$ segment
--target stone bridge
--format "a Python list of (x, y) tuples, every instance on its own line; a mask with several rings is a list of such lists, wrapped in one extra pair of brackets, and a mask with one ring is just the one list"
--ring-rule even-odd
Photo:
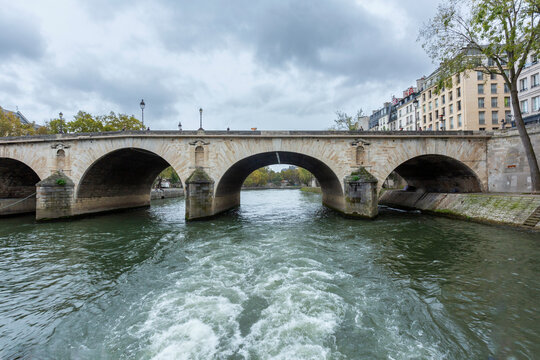
[[(502, 138), (493, 146), (494, 135), (482, 132), (399, 132), (257, 131), (128, 131), (122, 132), (83, 134), (68, 134), (0, 139), (0, 216), (35, 211), (37, 219), (53, 219), (150, 205), (150, 187), (159, 173), (168, 166), (172, 166), (186, 186), (186, 218), (191, 220), (213, 216), (239, 205), (241, 185), (251, 172), (261, 167), (274, 164), (290, 164), (302, 167), (313, 173), (321, 185), (324, 204), (346, 215), (372, 218), (377, 215), (377, 194), (385, 180), (392, 171), (397, 171), (413, 188), (429, 192), (480, 192), (498, 189), (504, 181), (503, 169), (498, 169), (496, 160), (490, 165), (490, 146), (494, 153), (504, 147)], [(516, 186), (527, 187), (526, 180), (519, 180)], [(523, 164), (518, 170), (526, 174)]]

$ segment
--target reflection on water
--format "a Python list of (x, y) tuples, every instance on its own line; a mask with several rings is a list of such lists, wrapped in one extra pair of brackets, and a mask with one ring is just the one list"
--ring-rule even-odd
[(320, 206), (320, 196), (295, 190), (245, 191), (240, 209), (207, 222), (184, 223), (184, 200), (157, 201), (150, 209), (93, 217), (70, 222), (35, 224), (31, 217), (0, 219), (0, 358), (144, 358), (303, 359), (307, 358), (350, 359), (486, 359), (489, 355), (499, 358), (533, 359), (540, 351), (540, 321), (538, 300), (540, 296), (540, 244), (538, 234), (410, 213), (383, 210), (376, 221), (347, 220)]

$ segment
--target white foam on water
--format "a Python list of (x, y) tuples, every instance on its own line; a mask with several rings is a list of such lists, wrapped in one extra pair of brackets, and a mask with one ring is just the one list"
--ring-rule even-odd
[(268, 307), (262, 311), (259, 319), (252, 325), (249, 334), (244, 338), (243, 347), (238, 353), (247, 358), (276, 359), (316, 359), (327, 358), (332, 351), (331, 344), (333, 335), (343, 318), (345, 312), (346, 304), (340, 296), (328, 291), (328, 287), (332, 284), (333, 275), (323, 271), (310, 268), (292, 268), (282, 267), (268, 273), (264, 274), (255, 282), (254, 293), (268, 301)]

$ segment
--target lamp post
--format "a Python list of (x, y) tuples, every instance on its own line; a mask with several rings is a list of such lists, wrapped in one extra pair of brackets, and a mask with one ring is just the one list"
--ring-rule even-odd
[(413, 100), (413, 104), (415, 111), (415, 116), (414, 114), (415, 120), (415, 131), (419, 130), (418, 129), (418, 123), (419, 119), (418, 112), (419, 103), (418, 98), (415, 98), (414, 102)]
[(140, 105), (141, 111), (141, 113), (142, 123), (144, 127), (144, 112), (145, 104), (144, 99), (141, 99)]
[(178, 124), (178, 130), (181, 131), (182, 131), (182, 125), (180, 121)]
[(60, 125), (60, 133), (63, 133), (63, 113), (61, 112), (59, 113)]
[(445, 124), (444, 115), (442, 114), (439, 116), (441, 125), (440, 124), (440, 129), (441, 131), (445, 131)]
[(203, 110), (202, 108), (199, 109), (200, 117), (200, 126), (199, 130), (203, 130), (202, 122), (202, 118)]

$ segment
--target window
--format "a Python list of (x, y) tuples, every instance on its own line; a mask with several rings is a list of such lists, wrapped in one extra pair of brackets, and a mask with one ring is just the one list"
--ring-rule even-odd
[(504, 100), (504, 106), (506, 107), (510, 107), (510, 97), (505, 97)]
[(477, 71), (477, 80), (481, 81), (482, 79), (483, 81), (484, 75), (481, 71)]
[(423, 112), (426, 113), (426, 106), (424, 103), (423, 108)]
[(522, 78), (524, 79), (519, 80), (519, 91), (523, 91), (527, 90), (527, 78)]
[(536, 87), (540, 85), (539, 80), (539, 73), (538, 73), (531, 76), (531, 88), (532, 88)]
[(453, 99), (453, 93), (451, 90), (448, 95), (449, 97), (449, 101), (452, 101)]
[(492, 125), (498, 125), (499, 120), (498, 119), (498, 111), (492, 111)]
[[(493, 58), (488, 58), (488, 63), (487, 61), (488, 66), (495, 66), (495, 60), (494, 62)], [(492, 76), (495, 74), (491, 74)]]
[(460, 127), (462, 126), (462, 116), (460, 113), (457, 117), (457, 126)]
[(506, 122), (510, 122), (512, 117), (511, 112), (512, 111), (506, 110), (505, 113), (505, 120)]
[(450, 104), (449, 107), (449, 114), (453, 114), (453, 108), (454, 110), (453, 105), (454, 104)]
[(540, 110), (540, 96), (536, 96), (531, 99), (532, 111), (534, 111), (535, 112)]
[(461, 95), (461, 89), (459, 88), (457, 88), (456, 92), (457, 90), (457, 97), (460, 97)]
[(484, 85), (482, 84), (478, 84), (478, 94), (484, 94)]
[(491, 94), (497, 94), (497, 84), (491, 84)]
[(491, 100), (491, 107), (495, 107), (494, 108), (498, 107), (498, 101), (497, 97), (492, 97)]
[(480, 125), (484, 125), (485, 123), (485, 111), (480, 111), (479, 114), (479, 123)]
[(442, 101), (443, 106), (445, 103), (445, 95), (442, 95), (442, 99), (441, 97)]
[(432, 102), (430, 102), (428, 104), (430, 112), (432, 109)]
[(521, 106), (521, 110), (523, 114), (529, 113), (528, 112), (528, 102), (527, 100), (523, 100), (523, 102), (522, 100), (520, 104)]
[(426, 94), (424, 94), (426, 93), (422, 94), (422, 101), (425, 102), (426, 100)]
[(424, 115), (423, 118), (423, 123), (426, 124), (426, 115)]
[(461, 111), (461, 101), (458, 101), (457, 104), (457, 110), (460, 111)]
[(430, 89), (428, 92), (428, 98), (431, 99), (432, 95), (432, 93)]
[(478, 98), (478, 108), (484, 108), (484, 98)]
[(510, 91), (508, 86), (505, 82), (504, 84), (504, 93), (509, 93)]
[(460, 84), (460, 77), (459, 73), (456, 77), (456, 83), (459, 84)]
[(438, 99), (435, 99), (435, 107), (436, 109), (439, 105), (438, 104)]
[(400, 108), (399, 113), (399, 117), (403, 116), (402, 115), (402, 111)]
[(450, 117), (449, 119), (450, 129), (454, 129), (454, 126), (453, 117)]
[(432, 117), (432, 113), (429, 113), (429, 121), (432, 122), (433, 118)]
[(492, 80), (496, 80), (497, 76), (496, 74), (492, 73), (490, 75), (490, 79)]
[(439, 112), (437, 109), (435, 112), (435, 120), (438, 120), (439, 116)]

